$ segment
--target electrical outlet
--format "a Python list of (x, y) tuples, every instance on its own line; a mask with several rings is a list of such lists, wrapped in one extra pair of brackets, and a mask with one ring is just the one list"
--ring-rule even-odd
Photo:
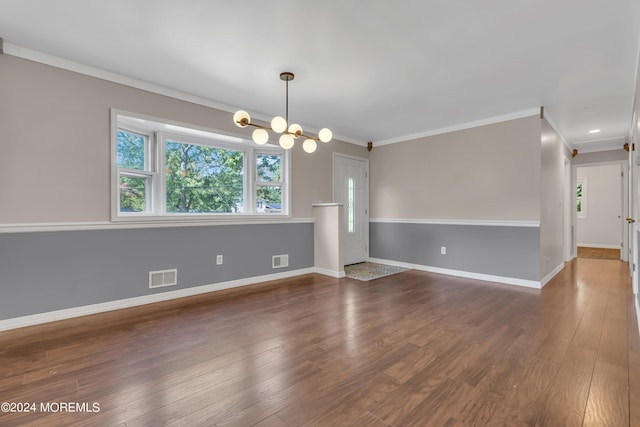
[(447, 254), (446, 253), (446, 247), (444, 246), (442, 246), (440, 252), (443, 255)]
[(216, 264), (219, 265), (223, 264), (223, 255), (217, 255), (216, 260)]

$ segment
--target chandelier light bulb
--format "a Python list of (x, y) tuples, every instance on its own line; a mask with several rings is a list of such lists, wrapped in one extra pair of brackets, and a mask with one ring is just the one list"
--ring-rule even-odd
[(235, 114), (234, 113), (233, 120), (236, 125), (236, 126), (244, 128), (245, 127), (250, 123), (250, 118), (249, 114), (245, 111), (243, 110), (239, 110)]
[(293, 124), (289, 127), (288, 132), (294, 135), (292, 136), (295, 138), (297, 138), (302, 135), (303, 131), (301, 126), (298, 124)]
[(259, 145), (263, 145), (267, 143), (269, 138), (269, 135), (266, 129), (258, 128), (254, 130), (252, 134), (252, 138), (255, 143)]
[(282, 134), (279, 139), (279, 143), (282, 148), (287, 149), (291, 149), (293, 146), (295, 141), (294, 140), (293, 136), (289, 134)]
[(329, 142), (332, 138), (332, 134), (331, 130), (327, 128), (324, 128), (319, 131), (318, 136), (320, 140), (321, 141), (325, 143)]
[(281, 133), (285, 131), (287, 128), (287, 121), (281, 116), (277, 116), (272, 119), (271, 123), (271, 127), (273, 131), (277, 133)]
[(311, 153), (315, 152), (317, 148), (317, 144), (315, 140), (311, 139), (306, 139), (303, 143), (303, 150), (307, 153)]

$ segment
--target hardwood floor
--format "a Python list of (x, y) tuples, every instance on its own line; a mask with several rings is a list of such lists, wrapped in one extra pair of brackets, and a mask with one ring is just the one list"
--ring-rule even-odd
[(620, 249), (599, 248), (583, 247), (577, 246), (577, 256), (580, 258), (603, 259), (620, 260), (621, 256)]
[[(0, 413), (1, 426), (283, 426), (458, 426), (500, 425), (513, 426), (640, 426), (640, 344), (627, 265), (619, 261), (576, 259), (541, 291), (414, 271), (409, 271), (367, 282), (310, 275), (255, 286), (0, 333), (0, 402), (37, 403), (36, 413)], [(98, 403), (100, 412), (53, 411), (60, 402)], [(44, 414), (39, 403), (55, 402)]]

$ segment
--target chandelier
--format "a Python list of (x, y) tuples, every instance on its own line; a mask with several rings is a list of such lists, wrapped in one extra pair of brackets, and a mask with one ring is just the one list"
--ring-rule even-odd
[(289, 104), (288, 95), (289, 82), (294, 79), (294, 74), (290, 72), (281, 72), (280, 79), (286, 82), (286, 112), (285, 117), (279, 116), (274, 117), (271, 121), (271, 127), (263, 126), (251, 123), (251, 119), (249, 115), (246, 111), (242, 110), (237, 111), (233, 116), (234, 123), (239, 127), (243, 128), (249, 126), (256, 127), (252, 134), (252, 138), (255, 143), (259, 145), (263, 145), (267, 143), (269, 139), (268, 129), (282, 136), (279, 137), (279, 145), (285, 149), (291, 149), (298, 138), (304, 137), (303, 150), (308, 153), (313, 153), (317, 148), (316, 140), (326, 143), (332, 139), (332, 133), (330, 129), (326, 128), (321, 129), (318, 133), (318, 137), (314, 137), (304, 133), (300, 124), (289, 124), (288, 105)]

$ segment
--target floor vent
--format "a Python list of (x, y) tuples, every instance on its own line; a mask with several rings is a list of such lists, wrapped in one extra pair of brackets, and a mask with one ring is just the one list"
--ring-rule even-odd
[(277, 255), (272, 257), (272, 268), (279, 268), (288, 267), (289, 263), (289, 256), (287, 255)]
[(149, 272), (149, 288), (155, 288), (169, 286), (177, 285), (177, 269), (169, 269), (171, 270), (153, 271)]

